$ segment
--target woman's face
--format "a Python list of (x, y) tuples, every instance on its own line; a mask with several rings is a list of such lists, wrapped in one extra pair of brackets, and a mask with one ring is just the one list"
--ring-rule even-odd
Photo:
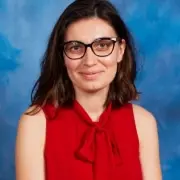
[[(108, 89), (110, 84), (113, 80), (116, 74), (117, 70), (117, 65), (122, 59), (125, 48), (125, 41), (122, 39), (121, 43), (117, 42), (115, 43), (114, 48), (110, 55), (110, 50), (114, 44), (108, 41), (104, 40), (105, 41), (96, 41), (93, 46), (95, 52), (99, 55), (104, 55), (109, 54), (107, 57), (99, 57), (93, 53), (90, 47), (88, 47), (84, 56), (80, 58), (75, 60), (70, 58), (76, 58), (83, 54), (84, 48), (82, 45), (76, 42), (70, 44), (66, 46), (66, 50), (69, 56), (68, 58), (64, 52), (64, 59), (68, 74), (71, 80), (76, 91), (77, 89), (81, 91), (90, 92), (95, 92), (102, 89), (106, 88)], [(107, 37), (112, 38), (117, 36), (113, 28), (105, 21), (99, 18), (91, 18), (89, 19), (83, 19), (73, 23), (69, 26), (66, 32), (65, 37), (65, 42), (72, 41), (79, 41), (85, 44), (89, 44), (98, 39), (98, 38)]]

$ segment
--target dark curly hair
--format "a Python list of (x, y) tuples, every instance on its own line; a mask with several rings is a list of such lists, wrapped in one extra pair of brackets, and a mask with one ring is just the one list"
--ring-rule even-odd
[(135, 49), (132, 37), (128, 29), (123, 21), (120, 16), (117, 10), (109, 1), (105, 0), (76, 0), (67, 7), (58, 19), (50, 36), (49, 42), (42, 61), (41, 66), (41, 73), (33, 88), (31, 95), (31, 102), (30, 106), (37, 106), (32, 112), (36, 112), (37, 108), (43, 106), (48, 103), (54, 103), (58, 106), (71, 106), (73, 101), (75, 98), (75, 94), (73, 86), (71, 81), (68, 76), (66, 68), (64, 64), (63, 53), (63, 47), (60, 45), (64, 43), (64, 38), (67, 28), (70, 24), (79, 20), (88, 18), (97, 17), (104, 20), (112, 26), (117, 34), (118, 37), (125, 40), (126, 44), (126, 47), (122, 61), (118, 63), (117, 72), (115, 77), (110, 86), (107, 98), (104, 105), (105, 107), (111, 100), (113, 107), (119, 107), (124, 104), (132, 100), (136, 100), (139, 94), (136, 89), (134, 82), (136, 75)]

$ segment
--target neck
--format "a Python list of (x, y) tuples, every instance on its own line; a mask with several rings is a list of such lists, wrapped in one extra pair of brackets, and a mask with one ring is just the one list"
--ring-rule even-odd
[(106, 100), (108, 92), (108, 88), (105, 88), (96, 92), (91, 93), (82, 91), (76, 88), (75, 90), (76, 94), (76, 99), (80, 105), (84, 108), (93, 121), (97, 121), (98, 119), (98, 118), (104, 110), (104, 106), (103, 106)]

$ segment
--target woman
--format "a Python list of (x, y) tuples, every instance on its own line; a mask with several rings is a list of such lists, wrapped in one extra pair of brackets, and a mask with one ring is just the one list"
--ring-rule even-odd
[(152, 114), (138, 105), (131, 104), (130, 101), (137, 99), (138, 93), (134, 84), (136, 73), (136, 67), (134, 49), (131, 36), (123, 21), (114, 7), (110, 2), (103, 0), (77, 0), (67, 7), (58, 20), (52, 32), (42, 63), (40, 76), (33, 90), (33, 94), (32, 103), (30, 107), (22, 116), (19, 122), (16, 145), (16, 180), (23, 180), (121, 180), (161, 180), (161, 172), (160, 168), (158, 139), (156, 122)]

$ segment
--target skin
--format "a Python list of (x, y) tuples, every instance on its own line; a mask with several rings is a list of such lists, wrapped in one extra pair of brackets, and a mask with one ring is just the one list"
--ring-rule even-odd
[[(74, 62), (64, 55), (65, 64), (70, 78), (74, 86), (77, 101), (80, 103), (87, 112), (93, 121), (98, 121), (98, 118), (103, 110), (103, 104), (106, 98), (110, 83), (113, 79), (116, 73), (117, 65), (122, 59), (126, 45), (124, 39), (121, 43), (116, 43), (113, 53), (106, 57), (96, 57), (89, 47), (84, 57)], [(16, 180), (45, 180), (43, 152), (44, 148), (45, 138), (46, 121), (44, 113), (41, 111), (34, 116), (22, 115), (20, 119), (17, 132), (16, 147)], [(144, 180), (162, 180), (161, 173), (159, 155), (159, 148), (157, 128), (156, 121), (152, 114), (143, 108), (137, 105), (133, 105), (133, 107), (135, 122), (140, 144), (140, 160), (141, 162)], [(90, 43), (100, 37), (116, 37), (117, 35), (111, 26), (103, 20), (96, 18), (90, 18), (92, 19), (81, 20), (70, 25), (66, 32), (65, 41), (78, 40), (86, 43)], [(94, 76), (88, 75), (86, 74), (93, 72), (101, 72)], [(26, 111), (32, 110), (30, 108)]]
[[(93, 121), (97, 121), (100, 114), (102, 113), (103, 109), (102, 105), (106, 98), (110, 84), (114, 78), (117, 70), (117, 65), (122, 59), (124, 53), (125, 47), (125, 42), (123, 39), (121, 43), (116, 42), (113, 52), (109, 56), (103, 57), (99, 57), (94, 54), (90, 48), (88, 48), (84, 57), (78, 60), (73, 61), (64, 55), (65, 64), (67, 68), (68, 74), (70, 78), (73, 83), (76, 95), (76, 98), (81, 105), (85, 108), (91, 117)], [(106, 22), (100, 19), (96, 18), (90, 19), (84, 19), (74, 23), (70, 25), (66, 32), (65, 41), (78, 40), (88, 44), (92, 42), (96, 39), (102, 37), (117, 37), (117, 36), (113, 28)], [(83, 71), (84, 73), (93, 72), (100, 72), (92, 81), (82, 75)], [(97, 106), (93, 106), (93, 102), (97, 102)], [(78, 30), (81, 29), (81, 31)]]
[[(76, 60), (72, 60), (64, 55), (64, 58), (68, 73), (70, 78), (74, 85), (75, 89), (78, 89), (83, 92), (96, 92), (100, 90), (104, 89), (108, 90), (109, 83), (113, 80), (116, 73), (117, 67), (117, 63), (121, 61), (124, 50), (124, 42), (121, 46), (118, 42), (117, 44), (116, 42), (114, 50), (109, 56), (103, 57), (99, 57), (94, 54), (90, 48), (88, 48), (86, 53), (84, 57), (80, 59)], [(78, 22), (71, 24), (66, 33), (65, 41), (77, 40), (81, 41), (85, 43), (91, 43), (96, 39), (102, 37), (117, 37), (117, 36), (112, 27), (106, 24), (107, 23), (100, 19), (93, 18), (88, 20), (82, 20)], [(89, 73), (92, 72), (100, 72), (98, 76), (91, 81), (90, 78), (82, 76), (82, 73)], [(102, 25), (97, 26), (98, 22)], [(81, 34), (83, 30), (83, 35)], [(78, 30), (81, 29), (81, 31)]]

